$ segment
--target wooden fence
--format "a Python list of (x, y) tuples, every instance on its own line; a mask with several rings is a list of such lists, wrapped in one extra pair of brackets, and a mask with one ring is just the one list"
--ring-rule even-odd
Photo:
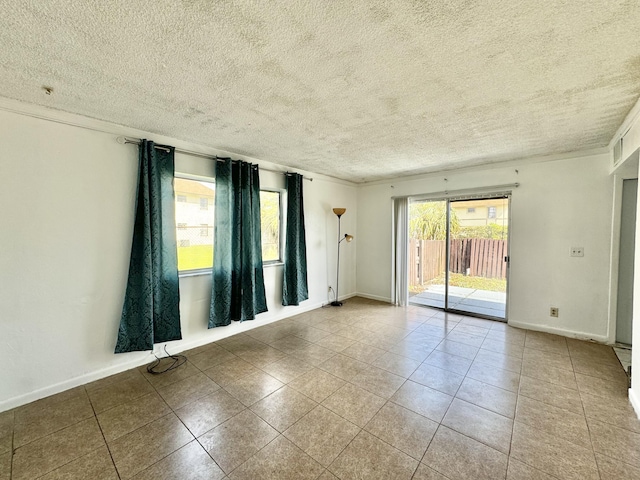
[[(459, 273), (472, 276), (479, 276), (489, 278), (506, 278), (506, 263), (503, 258), (507, 255), (507, 245), (505, 240), (498, 240), (474, 238), (470, 239), (451, 240), (449, 269), (451, 273)], [(444, 240), (415, 240), (411, 239), (409, 247), (409, 285), (416, 285), (423, 284), (444, 273), (446, 258), (446, 245)]]

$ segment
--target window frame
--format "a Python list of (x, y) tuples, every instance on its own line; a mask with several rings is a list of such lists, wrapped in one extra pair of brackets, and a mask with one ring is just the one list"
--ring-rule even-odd
[(267, 267), (280, 265), (284, 265), (284, 238), (285, 226), (284, 209), (285, 205), (284, 200), (286, 190), (281, 188), (263, 187), (261, 185), (260, 191), (278, 193), (279, 203), (279, 216), (278, 220), (279, 224), (278, 255), (278, 259), (266, 261), (263, 258), (263, 266)]
[[(174, 178), (179, 178), (185, 180), (206, 182), (213, 184), (215, 189), (215, 177), (178, 172), (174, 172)], [(206, 275), (212, 275), (213, 264), (211, 267), (199, 268), (200, 269), (178, 270), (178, 277), (184, 277)], [(215, 202), (208, 205), (207, 211), (211, 211), (211, 206), (214, 206), (213, 213), (215, 220)], [(211, 235), (212, 241), (212, 249), (214, 246), (213, 244), (214, 240), (214, 235)], [(176, 248), (179, 248), (180, 241), (176, 241)], [(178, 230), (178, 223), (176, 220), (176, 234)], [(215, 224), (211, 227), (215, 229)], [(176, 202), (178, 197), (176, 194)]]

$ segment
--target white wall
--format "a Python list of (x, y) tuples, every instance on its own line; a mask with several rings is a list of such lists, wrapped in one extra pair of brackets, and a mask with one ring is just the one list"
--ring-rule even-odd
[[(22, 104), (12, 103), (11, 107), (31, 116), (0, 110), (0, 178), (4, 184), (0, 192), (0, 365), (0, 411), (145, 363), (153, 359), (148, 351), (114, 355), (114, 350), (126, 282), (132, 231), (137, 168), (137, 147), (116, 143), (116, 134), (144, 137), (181, 148), (215, 154), (212, 150), (164, 137)], [(356, 190), (355, 185), (308, 173), (315, 180), (304, 184), (310, 298), (298, 307), (281, 307), (282, 266), (264, 268), (269, 311), (255, 320), (210, 330), (206, 329), (210, 294), (210, 278), (206, 276), (186, 277), (180, 279), (182, 341), (169, 343), (169, 351), (173, 353), (317, 307), (327, 302), (327, 286), (335, 284), (337, 221), (330, 208), (339, 206), (348, 208), (343, 220), (343, 230), (356, 235)], [(341, 267), (341, 297), (355, 294), (355, 245), (351, 243), (352, 255), (344, 255)], [(206, 169), (207, 160), (177, 155), (176, 163), (180, 170)], [(281, 187), (285, 183), (282, 175), (262, 172), (261, 186)], [(32, 115), (83, 125), (99, 131), (49, 121)]]
[[(613, 203), (613, 177), (609, 176), (610, 155), (604, 154), (547, 162), (514, 164), (499, 168), (472, 169), (401, 181), (394, 181), (361, 187), (358, 192), (358, 220), (359, 248), (357, 266), (357, 286), (359, 294), (389, 301), (391, 288), (391, 197), (481, 187), (519, 182), (521, 186), (513, 190), (510, 231), (509, 324), (577, 337), (608, 341), (609, 323), (609, 263), (611, 247), (611, 219)], [(569, 254), (571, 246), (582, 246), (585, 250), (584, 258), (572, 258)], [(549, 306), (559, 307), (559, 318), (549, 317)]]

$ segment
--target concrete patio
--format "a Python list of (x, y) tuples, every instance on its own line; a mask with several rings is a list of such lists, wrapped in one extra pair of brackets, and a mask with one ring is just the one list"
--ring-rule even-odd
[[(506, 319), (506, 293), (469, 288), (451, 286), (449, 289), (449, 297), (448, 308), (466, 312), (494, 317), (502, 319)], [(422, 292), (409, 298), (410, 304), (441, 308), (445, 308), (445, 285), (431, 285)]]

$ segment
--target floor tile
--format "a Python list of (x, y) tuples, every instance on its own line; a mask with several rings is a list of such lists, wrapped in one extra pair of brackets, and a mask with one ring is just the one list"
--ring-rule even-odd
[(610, 381), (618, 381), (619, 383), (626, 384), (627, 380), (626, 374), (621, 364), (613, 365), (604, 364), (592, 359), (584, 360), (573, 358), (572, 360), (575, 372), (600, 378)]
[(615, 479), (636, 480), (640, 480), (640, 469), (632, 466), (619, 460), (596, 453), (596, 459), (600, 473), (601, 479)]
[(160, 396), (155, 392), (153, 392), (99, 414), (97, 418), (107, 443), (148, 424), (155, 420), (168, 414), (171, 410)]
[(130, 478), (193, 440), (194, 438), (175, 415), (171, 413), (109, 443), (109, 448), (114, 462), (121, 478)]
[(385, 370), (371, 366), (364, 369), (351, 379), (352, 383), (370, 392), (387, 399), (391, 397), (405, 381), (405, 378), (394, 374)]
[(315, 344), (309, 346), (302, 349), (295, 350), (291, 355), (303, 362), (313, 366), (317, 366), (335, 356), (336, 352), (332, 350), (325, 348)]
[(390, 352), (386, 352), (377, 358), (372, 364), (377, 367), (398, 375), (404, 378), (408, 378), (417, 368), (421, 362), (407, 357)]
[(527, 331), (511, 327), (507, 327), (507, 330), (490, 329), (486, 336), (486, 338), (494, 341), (510, 343), (517, 345), (524, 346), (525, 342), (526, 332)]
[(189, 404), (175, 411), (176, 414), (193, 435), (197, 437), (201, 435), (243, 411), (246, 407), (240, 402), (224, 390), (220, 389)]
[(95, 450), (72, 461), (40, 478), (40, 480), (82, 480), (86, 479), (97, 480), (120, 480), (108, 450), (106, 446), (102, 446)]
[(467, 373), (468, 377), (500, 388), (517, 393), (520, 379), (520, 375), (512, 371), (504, 370), (488, 365), (474, 362)]
[(377, 412), (386, 402), (385, 399), (354, 385), (347, 383), (333, 394), (323, 401), (322, 405), (349, 421), (361, 427), (363, 427)]
[(511, 450), (512, 457), (536, 469), (556, 477), (564, 479), (589, 480), (595, 480), (599, 478), (593, 450), (582, 447), (573, 443), (540, 430), (515, 421)]
[(612, 382), (607, 380), (577, 373), (575, 375), (576, 378), (577, 388), (582, 395), (584, 393), (588, 394), (603, 397), (616, 404), (622, 403), (627, 404), (628, 402), (628, 389), (627, 385), (616, 382)]
[(153, 388), (143, 375), (134, 369), (134, 373), (128, 378), (87, 392), (96, 413), (100, 413), (109, 409), (130, 401), (153, 392)]
[(310, 342), (315, 342), (331, 334), (332, 333), (325, 330), (319, 329), (309, 326), (300, 330), (293, 335), (295, 335), (306, 340)]
[(421, 384), (450, 395), (455, 396), (464, 378), (463, 376), (428, 364), (423, 364), (411, 375), (410, 380)]
[(258, 368), (262, 368), (286, 356), (285, 353), (272, 347), (266, 345), (262, 348), (238, 354), (239, 357)]
[(37, 478), (97, 449), (105, 444), (97, 422), (95, 418), (90, 418), (32, 442), (15, 450), (13, 458), (13, 480), (32, 479)]
[(508, 456), (484, 444), (456, 432), (444, 426), (440, 426), (422, 460), (426, 465), (452, 479), (465, 478), (477, 480), (496, 480), (506, 478)]
[(246, 406), (250, 406), (271, 393), (282, 387), (283, 383), (271, 376), (263, 372), (258, 372), (242, 377), (224, 386), (225, 390), (241, 402)]
[(221, 386), (225, 385), (250, 374), (261, 371), (258, 368), (238, 357), (235, 358), (205, 370), (202, 372), (216, 383)]
[(434, 344), (420, 344), (404, 341), (398, 343), (389, 348), (388, 352), (395, 354), (420, 362), (423, 362), (433, 351), (440, 341), (439, 339), (436, 339)]
[(316, 402), (288, 386), (285, 386), (259, 401), (250, 407), (253, 412), (259, 416), (277, 430), (282, 432), (291, 426), (316, 406)]
[(556, 478), (546, 474), (510, 457), (507, 473), (507, 480), (553, 480)]
[(412, 478), (412, 480), (449, 480), (439, 473), (422, 463), (421, 462), (416, 471), (416, 472)]
[(321, 465), (328, 467), (361, 430), (358, 426), (348, 421), (322, 406), (318, 406), (284, 432), (285, 436)]
[(547, 352), (565, 355), (569, 355), (566, 338), (561, 336), (528, 330), (526, 334), (525, 347), (539, 350)]
[(540, 367), (550, 367), (572, 371), (574, 370), (572, 360), (569, 356), (563, 355), (526, 348), (523, 355), (523, 364), (533, 368)]
[(439, 351), (433, 351), (426, 359), (423, 363), (432, 365), (445, 370), (450, 371), (459, 375), (466, 375), (473, 361), (462, 357), (453, 355)]
[(569, 370), (561, 369), (541, 364), (535, 365), (523, 363), (522, 371), (522, 375), (537, 379), (568, 388), (577, 389), (577, 386), (574, 372)]
[(331, 465), (328, 469), (342, 480), (358, 479), (381, 480), (395, 479), (399, 480), (411, 478), (418, 465), (418, 461), (383, 442), (369, 433), (362, 431), (347, 447)]
[(584, 415), (575, 413), (522, 396), (518, 400), (515, 421), (523, 423), (556, 437), (565, 439), (588, 449), (591, 449), (591, 441), (589, 437), (589, 431)]
[(526, 376), (521, 376), (519, 394), (523, 396), (543, 402), (543, 403), (581, 414), (583, 411), (582, 403), (579, 392), (575, 389), (554, 384), (541, 380)]
[(339, 354), (320, 364), (318, 368), (327, 371), (327, 372), (344, 380), (349, 381), (368, 366), (366, 364), (355, 359), (341, 354)]
[(373, 363), (388, 352), (387, 351), (359, 342), (355, 342), (347, 347), (341, 352), (342, 354), (365, 363)]
[(323, 472), (324, 468), (284, 437), (280, 436), (268, 445), (233, 472), (229, 478), (233, 480), (253, 480), (257, 479), (272, 480), (314, 480)]
[(424, 454), (439, 424), (396, 404), (389, 402), (365, 425), (365, 430), (419, 461)]
[(14, 435), (13, 442), (14, 448), (22, 446), (47, 435), (94, 416), (94, 412), (90, 402), (86, 395), (79, 395), (52, 405), (38, 409), (31, 409), (27, 412), (18, 409), (15, 416)]
[(200, 445), (197, 441), (192, 441), (136, 475), (133, 480), (172, 480), (176, 479), (185, 480), (219, 480), (225, 477), (224, 473)]
[[(139, 370), (146, 379), (156, 388), (160, 388), (185, 379), (199, 372), (199, 369), (194, 366), (191, 362), (187, 361), (178, 367), (160, 374), (152, 374), (147, 371), (147, 365), (143, 366)], [(172, 364), (173, 360), (166, 358), (156, 367), (160, 371), (168, 367)]]
[(319, 340), (315, 343), (320, 346), (337, 352), (341, 352), (350, 346), (355, 343), (355, 340), (342, 336), (338, 334), (332, 334)]
[(0, 455), (0, 480), (11, 480), (11, 472), (12, 456), (11, 452), (7, 452)]
[(481, 350), (486, 350), (511, 356), (522, 358), (524, 351), (524, 346), (507, 342), (508, 341), (498, 341), (488, 337), (482, 342)]
[(442, 425), (481, 442), (493, 448), (506, 454), (509, 454), (509, 450), (513, 425), (513, 420), (498, 414), (459, 399), (454, 399), (451, 405), (442, 421)]
[(308, 364), (293, 356), (286, 356), (262, 368), (262, 370), (283, 383), (287, 383), (293, 380), (299, 376), (312, 369), (312, 365)]
[(581, 396), (585, 414), (588, 417), (605, 423), (609, 423), (618, 427), (640, 433), (640, 421), (633, 408), (630, 403), (616, 402), (612, 402), (604, 397), (600, 397), (583, 393)]
[(440, 422), (454, 397), (411, 381), (407, 381), (394, 395), (390, 400), (395, 403), (411, 410), (436, 422)]
[(249, 410), (246, 410), (201, 436), (198, 440), (220, 467), (228, 474), (243, 463), (278, 436), (278, 432)]
[(0, 413), (0, 455), (11, 451), (12, 447), (14, 427), (14, 410), (11, 410)]
[(344, 385), (345, 381), (323, 370), (314, 368), (289, 383), (288, 386), (317, 402), (321, 402)]
[(614, 458), (624, 459), (625, 462), (634, 466), (640, 469), (640, 434), (589, 418), (587, 420), (595, 452)]
[(522, 359), (484, 349), (480, 349), (475, 358), (476, 362), (492, 365), (502, 369), (520, 373), (522, 366)]
[(509, 418), (514, 418), (516, 404), (517, 394), (491, 385), (486, 384), (470, 378), (465, 378), (455, 396), (466, 401)]
[(270, 343), (272, 347), (282, 351), (288, 355), (290, 355), (294, 352), (299, 349), (303, 350), (306, 347), (313, 345), (313, 343), (295, 335), (291, 335), (286, 337), (279, 339), (274, 342)]
[(477, 350), (483, 343), (486, 337), (482, 336), (472, 335), (467, 333), (459, 332), (455, 329), (448, 334), (443, 342), (450, 342), (448, 341), (464, 344), (472, 348), (465, 349), (461, 347), (458, 347), (460, 352), (465, 352), (465, 354), (460, 356), (464, 356), (467, 358), (471, 358), (472, 352), (477, 352), (476, 348)]
[(465, 358), (471, 360), (475, 358), (479, 350), (479, 347), (469, 345), (455, 341), (452, 338), (450, 334), (449, 336), (438, 345), (435, 350), (440, 351)]
[(172, 409), (178, 409), (188, 404), (214, 392), (222, 388), (203, 373), (199, 373), (187, 378), (158, 389), (158, 392)]

